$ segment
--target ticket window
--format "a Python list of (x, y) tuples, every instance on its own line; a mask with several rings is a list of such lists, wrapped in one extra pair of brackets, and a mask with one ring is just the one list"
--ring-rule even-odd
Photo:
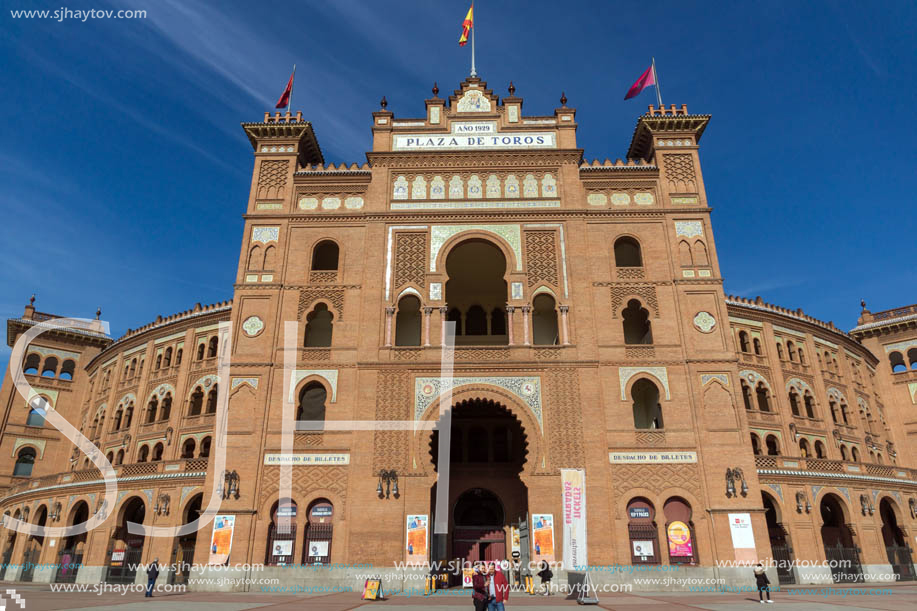
[(304, 546), (304, 564), (326, 564), (330, 562), (331, 547), (333, 536), (333, 505), (325, 499), (320, 499), (310, 504), (308, 514), (308, 523), (306, 527)]
[(628, 529), (632, 564), (656, 564), (660, 562), (658, 539), (658, 531), (655, 519), (655, 508), (647, 499), (635, 498), (627, 505)]
[(277, 503), (272, 513), (272, 520), (268, 540), (267, 560), (265, 564), (282, 566), (292, 564), (294, 559), (296, 532), (297, 507), (296, 503), (290, 500), (285, 500)]

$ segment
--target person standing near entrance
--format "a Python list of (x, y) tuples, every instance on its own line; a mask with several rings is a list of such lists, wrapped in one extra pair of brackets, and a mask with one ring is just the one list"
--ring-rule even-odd
[(474, 566), (474, 573), (472, 579), (472, 594), (475, 611), (486, 611), (488, 605), (490, 581), (484, 574), (479, 563)]
[(759, 590), (759, 602), (763, 604), (766, 603), (773, 603), (769, 595), (769, 580), (766, 574), (764, 566), (759, 562), (755, 567), (754, 571), (758, 592)]
[(540, 571), (536, 574), (541, 578), (541, 587), (544, 588), (544, 595), (546, 596), (550, 595), (550, 582), (553, 577), (553, 574), (546, 560), (542, 560), (540, 567)]
[(148, 582), (145, 597), (152, 597), (152, 592), (159, 575), (159, 560), (157, 557), (147, 568)]
[(503, 572), (497, 568), (496, 563), (489, 564), (489, 570), (488, 574), (490, 579), (489, 592), (488, 611), (505, 611), (504, 603), (508, 600), (509, 592), (509, 584)]

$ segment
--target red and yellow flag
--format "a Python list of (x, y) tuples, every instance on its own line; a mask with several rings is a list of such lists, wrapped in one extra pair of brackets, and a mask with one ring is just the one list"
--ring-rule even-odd
[(470, 32), (473, 26), (473, 2), (462, 24), (462, 33), (459, 41), (459, 45), (464, 47), (467, 42)]

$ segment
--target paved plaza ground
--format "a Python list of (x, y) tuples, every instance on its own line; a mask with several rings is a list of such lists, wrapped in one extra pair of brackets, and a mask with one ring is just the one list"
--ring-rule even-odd
[[(384, 601), (362, 601), (358, 593), (340, 593), (321, 595), (287, 595), (252, 593), (197, 593), (165, 594), (146, 600), (141, 592), (116, 593), (112, 592), (94, 593), (53, 592), (48, 585), (3, 583), (0, 587), (7, 610), (12, 611), (21, 608), (6, 591), (13, 589), (22, 597), (26, 611), (65, 609), (109, 609), (115, 611), (129, 611), (135, 609), (154, 609), (158, 611), (238, 611), (253, 609), (279, 611), (293, 610), (338, 611), (378, 608), (387, 611), (407, 611), (433, 606), (447, 610), (472, 610), (470, 594), (424, 597), (393, 596)], [(917, 583), (880, 587), (846, 586), (820, 587), (793, 587), (773, 594), (775, 607), (797, 611), (822, 611), (826, 609), (908, 611), (917, 608)], [(619, 611), (693, 609), (703, 609), (713, 611), (760, 608), (755, 592), (717, 593), (654, 592), (625, 594), (599, 594), (600, 603), (594, 608)], [(513, 593), (507, 606), (507, 611), (545, 611), (577, 608), (576, 600), (567, 600), (560, 596), (542, 597)]]

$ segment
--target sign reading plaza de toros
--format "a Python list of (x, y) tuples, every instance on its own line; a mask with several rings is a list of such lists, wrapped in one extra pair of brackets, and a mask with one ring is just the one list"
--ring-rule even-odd
[(502, 132), (497, 131), (495, 122), (453, 122), (450, 134), (394, 134), (392, 149), (403, 151), (448, 150), (473, 150), (527, 148), (556, 148), (556, 132), (534, 132), (528, 131), (516, 133)]

